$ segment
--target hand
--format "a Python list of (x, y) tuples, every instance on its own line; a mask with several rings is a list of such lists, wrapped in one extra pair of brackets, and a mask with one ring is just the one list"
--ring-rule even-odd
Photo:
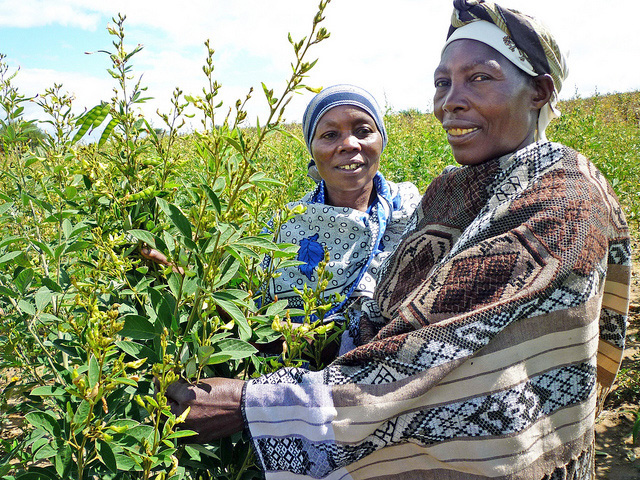
[(190, 406), (190, 411), (184, 423), (180, 424), (182, 428), (195, 431), (199, 434), (194, 437), (187, 437), (185, 441), (195, 443), (208, 443), (215, 439), (226, 437), (244, 429), (244, 423), (241, 410), (241, 400), (244, 381), (236, 379), (214, 378), (202, 379), (197, 385), (192, 385), (182, 379), (168, 386), (166, 393), (167, 400), (173, 414), (177, 416), (181, 414)]
[(174, 273), (184, 274), (183, 268), (176, 265), (168, 261), (167, 257), (159, 251), (152, 248), (145, 244), (140, 248), (141, 255), (146, 259), (151, 260), (155, 262), (164, 266), (171, 266)]

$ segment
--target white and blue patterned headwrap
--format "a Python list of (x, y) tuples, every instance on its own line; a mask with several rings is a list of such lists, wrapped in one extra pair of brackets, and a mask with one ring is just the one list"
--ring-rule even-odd
[(303, 133), (307, 147), (311, 153), (311, 142), (315, 133), (318, 123), (323, 115), (332, 108), (342, 105), (351, 105), (361, 108), (371, 116), (375, 122), (376, 126), (382, 137), (383, 145), (383, 150), (386, 145), (388, 140), (383, 118), (383, 114), (373, 96), (365, 90), (357, 86), (345, 84), (340, 84), (325, 88), (313, 98), (307, 107), (303, 117)]

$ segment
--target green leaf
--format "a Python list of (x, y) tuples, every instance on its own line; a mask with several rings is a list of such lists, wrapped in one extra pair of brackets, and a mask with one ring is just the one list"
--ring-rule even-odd
[(74, 185), (69, 185), (65, 187), (65, 193), (64, 191), (65, 199), (69, 200), (72, 200), (77, 194), (77, 189)]
[(263, 248), (270, 251), (279, 249), (278, 245), (271, 241), (266, 238), (258, 236), (247, 236), (239, 239), (236, 244), (255, 247), (259, 248)]
[(115, 473), (117, 472), (118, 468), (115, 456), (109, 444), (100, 440), (96, 442), (96, 449), (103, 464), (106, 465), (109, 470)]
[(96, 358), (94, 355), (91, 355), (89, 362), (88, 375), (89, 387), (92, 388), (99, 382), (100, 378), (100, 367)]
[(156, 248), (156, 237), (152, 234), (146, 230), (132, 229), (127, 232), (137, 239), (141, 241), (154, 248)]
[(28, 242), (27, 238), (19, 236), (5, 236), (4, 238), (0, 240), (0, 248), (3, 248), (13, 243), (22, 242)]
[(80, 430), (84, 428), (87, 421), (91, 412), (91, 404), (87, 400), (83, 399), (74, 414), (73, 418), (73, 422), (77, 427)]
[(164, 438), (168, 439), (179, 438), (180, 438), (197, 435), (197, 432), (190, 430), (180, 430), (173, 432)]
[(57, 472), (60, 477), (66, 478), (71, 468), (72, 462), (72, 451), (70, 446), (66, 442), (60, 441), (57, 452), (54, 460), (54, 464)]
[(2, 215), (12, 208), (14, 205), (14, 203), (12, 202), (5, 202), (7, 203), (0, 204), (0, 215)]
[(193, 457), (193, 452), (191, 451), (195, 451), (206, 456), (216, 459), (220, 458), (211, 450), (205, 445), (193, 444), (189, 444), (191, 445), (186, 446), (186, 449), (191, 456)]
[(152, 426), (148, 425), (139, 425), (129, 429), (126, 433), (128, 435), (139, 441), (143, 439), (153, 442), (153, 438), (155, 430)]
[(245, 316), (235, 303), (227, 299), (219, 292), (215, 292), (211, 294), (212, 300), (220, 307), (231, 316), (238, 327), (239, 335), (242, 340), (247, 340), (251, 338), (251, 329)]
[(185, 370), (185, 374), (187, 378), (191, 378), (192, 377), (196, 374), (197, 370), (197, 363), (195, 357), (192, 357), (186, 364)]
[(214, 191), (207, 185), (203, 184), (202, 187), (203, 189), (206, 193), (216, 210), (218, 214), (221, 214), (222, 209), (220, 201), (218, 197)]
[(7, 287), (3, 285), (0, 285), (0, 295), (3, 295), (12, 298), (18, 298), (19, 296), (18, 292), (16, 292)]
[(50, 290), (51, 290), (58, 293), (62, 293), (63, 291), (61, 287), (53, 280), (48, 277), (43, 277), (41, 281), (42, 284)]
[(55, 339), (52, 343), (55, 347), (61, 351), (66, 353), (72, 357), (81, 359), (86, 360), (86, 349), (82, 348), (80, 344), (71, 340), (59, 339)]
[(240, 359), (245, 358), (254, 354), (258, 351), (255, 347), (248, 343), (244, 341), (232, 338), (222, 340), (216, 344), (216, 347), (220, 349), (222, 354), (230, 355), (232, 359)]
[(238, 152), (238, 153), (243, 154), (245, 153), (243, 148), (241, 144), (235, 139), (231, 137), (227, 136), (225, 136), (222, 138)]
[(191, 239), (192, 237), (191, 225), (189, 221), (177, 206), (170, 204), (163, 199), (158, 197), (156, 200), (162, 210), (169, 218), (172, 223), (185, 238)]
[(57, 421), (53, 416), (48, 413), (40, 411), (32, 412), (25, 415), (25, 417), (30, 424), (36, 428), (43, 430), (51, 435), (55, 438), (58, 438), (60, 435), (60, 428)]
[(53, 296), (52, 292), (46, 287), (42, 287), (35, 293), (35, 298), (36, 310), (40, 311), (44, 310), (49, 303), (51, 303)]
[(61, 397), (66, 395), (65, 389), (55, 386), (40, 386), (33, 389), (30, 393), (30, 395), (46, 397), (48, 396)]
[(0, 257), (0, 265), (10, 262), (23, 253), (22, 251), (12, 251), (5, 254)]
[[(149, 294), (156, 317), (164, 327), (171, 328), (173, 320), (173, 310), (166, 298), (161, 292), (155, 289), (150, 289)], [(177, 280), (179, 283), (180, 277), (177, 275), (171, 275), (169, 278), (169, 283), (172, 288), (178, 288), (173, 285)], [(173, 293), (177, 296), (177, 294)]]
[(277, 300), (279, 301), (273, 303), (268, 306), (266, 313), (269, 316), (274, 316), (274, 315), (282, 313), (288, 306), (288, 301), (286, 300)]
[(259, 262), (262, 260), (262, 256), (254, 251), (250, 248), (243, 245), (236, 244), (228, 246), (229, 252), (235, 256), (235, 257), (244, 262), (241, 257), (249, 257)]
[(218, 193), (216, 194), (218, 194), (222, 192), (226, 187), (226, 179), (223, 177), (218, 177), (214, 182), (213, 187), (213, 191)]
[(144, 345), (136, 343), (132, 341), (126, 340), (119, 341), (114, 342), (121, 350), (137, 359), (147, 358), (151, 362), (156, 362), (158, 359), (158, 357), (154, 351), (148, 347)]
[(213, 290), (227, 283), (235, 276), (239, 269), (241, 265), (239, 261), (234, 257), (230, 255), (225, 259), (220, 267), (220, 277), (211, 285), (210, 289)]
[(138, 384), (137, 381), (131, 378), (122, 377), (118, 377), (113, 381), (117, 384), (122, 384), (137, 387)]
[(33, 457), (33, 461), (37, 462), (40, 460), (46, 459), (48, 461), (55, 456), (57, 451), (55, 447), (55, 443), (52, 442), (50, 438), (46, 438), (45, 436), (42, 436), (32, 443), (32, 447)]
[(221, 297), (233, 301), (246, 299), (250, 295), (247, 291), (239, 289), (227, 289), (216, 293)]
[(181, 282), (182, 284), (181, 278), (177, 275), (170, 275), (168, 279), (168, 284), (172, 294), (177, 298), (179, 294), (181, 287)]
[(214, 353), (207, 357), (206, 362), (202, 362), (207, 365), (212, 365), (224, 363), (228, 362), (232, 357), (231, 355), (220, 353)]
[(22, 473), (16, 477), (16, 480), (59, 480), (59, 477), (55, 473), (47, 471), (47, 469), (39, 467), (30, 467), (29, 472)]
[(116, 461), (117, 469), (121, 471), (131, 471), (135, 469), (139, 466), (132, 458), (126, 455), (116, 453), (114, 456)]
[(119, 333), (122, 337), (128, 337), (135, 340), (155, 339), (156, 333), (154, 325), (145, 317), (137, 315), (127, 315), (123, 317), (124, 327)]
[(67, 254), (74, 252), (81, 251), (83, 251), (89, 248), (93, 245), (91, 242), (83, 241), (73, 241), (64, 251), (64, 253)]
[(268, 177), (262, 172), (256, 172), (249, 178), (249, 182), (257, 186), (272, 186), (285, 187), (286, 184), (274, 179)]
[(18, 302), (18, 306), (20, 310), (21, 310), (29, 315), (33, 316), (36, 314), (36, 310), (34, 305), (30, 302), (24, 299), (20, 299)]
[(66, 239), (69, 239), (72, 231), (73, 231), (73, 226), (68, 218), (64, 218), (62, 222), (62, 230), (64, 235)]

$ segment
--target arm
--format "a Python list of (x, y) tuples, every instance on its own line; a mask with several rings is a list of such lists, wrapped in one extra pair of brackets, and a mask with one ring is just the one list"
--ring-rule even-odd
[(166, 396), (172, 412), (177, 416), (181, 414), (189, 407), (190, 411), (185, 421), (181, 427), (198, 432), (198, 436), (188, 438), (196, 443), (208, 443), (215, 439), (226, 437), (243, 430), (244, 426), (241, 409), (242, 392), (245, 382), (237, 379), (209, 378), (200, 381), (197, 385), (192, 385), (183, 380), (178, 381), (167, 388)]

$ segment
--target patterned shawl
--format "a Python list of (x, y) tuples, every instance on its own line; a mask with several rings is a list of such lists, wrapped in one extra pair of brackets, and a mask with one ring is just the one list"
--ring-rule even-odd
[(538, 480), (556, 478), (581, 480), (592, 479), (594, 426), (599, 388), (610, 388), (620, 363), (625, 337), (630, 275), (630, 240), (624, 216), (613, 191), (601, 173), (584, 156), (559, 144), (544, 142), (531, 145), (510, 156), (447, 171), (430, 184), (402, 240), (381, 271), (374, 299), (363, 302), (357, 332), (362, 344), (319, 373), (289, 368), (249, 381), (244, 389), (243, 410), (255, 449), (269, 479), (510, 479)]
[[(299, 245), (297, 260), (304, 261), (304, 265), (283, 269), (280, 277), (270, 282), (266, 292), (266, 303), (272, 302), (275, 295), (281, 300), (288, 300), (290, 309), (299, 309), (303, 307), (301, 298), (292, 288), (303, 289), (304, 283), (314, 288), (318, 282), (316, 266), (323, 260), (325, 248), (329, 253), (330, 260), (326, 270), (333, 275), (325, 292), (326, 298), (335, 293), (344, 295), (344, 299), (334, 305), (325, 318), (341, 310), (359, 296), (372, 297), (375, 284), (375, 277), (382, 262), (399, 242), (407, 222), (420, 200), (419, 192), (413, 183), (405, 182), (397, 184), (386, 181), (381, 173), (377, 172), (373, 182), (378, 198), (366, 213), (346, 207), (335, 207), (324, 203), (324, 181), (320, 182), (314, 191), (309, 193), (300, 201), (289, 204), (291, 208), (300, 205), (307, 206), (306, 212), (295, 217), (280, 228), (278, 241)], [(263, 263), (265, 269), (271, 261), (271, 257), (266, 257)]]

